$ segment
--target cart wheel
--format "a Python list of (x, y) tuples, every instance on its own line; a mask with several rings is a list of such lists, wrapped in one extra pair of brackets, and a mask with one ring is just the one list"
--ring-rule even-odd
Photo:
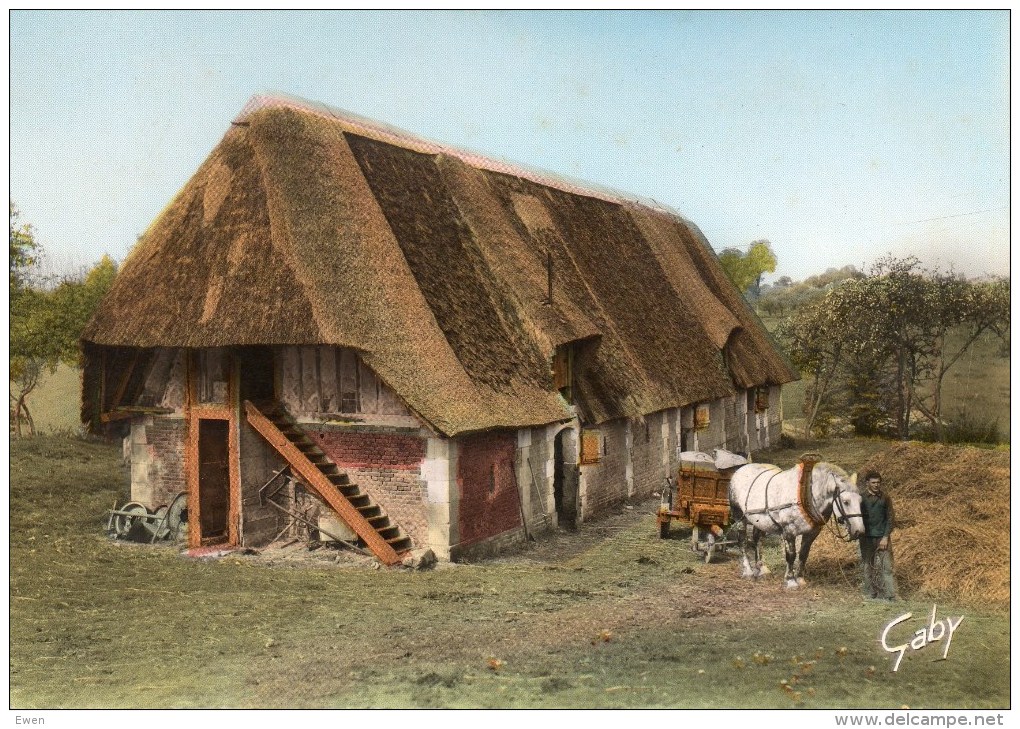
[(659, 523), (659, 535), (661, 539), (667, 539), (670, 532), (670, 528), (671, 520), (667, 520)]
[(169, 507), (165, 505), (161, 505), (154, 513), (155, 519), (153, 523), (153, 541), (166, 539), (170, 536), (169, 520), (168, 522)]
[(706, 544), (704, 560), (706, 564), (710, 563), (716, 547), (715, 542), (715, 535), (709, 532)]
[(167, 518), (168, 538), (173, 539), (177, 539), (183, 525), (187, 523), (188, 516), (187, 509), (187, 496), (186, 492), (181, 492), (175, 497), (170, 506), (168, 511)]
[(117, 514), (114, 521), (114, 529), (118, 537), (124, 538), (128, 536), (137, 523), (145, 521), (142, 517), (148, 515), (148, 511), (145, 506), (137, 502), (129, 502), (118, 510), (124, 512), (129, 512), (129, 514)]

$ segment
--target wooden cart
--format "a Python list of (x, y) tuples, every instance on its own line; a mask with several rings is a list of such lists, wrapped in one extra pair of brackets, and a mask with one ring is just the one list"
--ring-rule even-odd
[(736, 468), (716, 469), (713, 464), (699, 461), (682, 461), (676, 479), (667, 478), (657, 518), (661, 539), (668, 536), (673, 519), (677, 519), (691, 526), (691, 550), (703, 555), (706, 563), (710, 562), (716, 550), (724, 552), (731, 542), (724, 537), (730, 525), (728, 490), (730, 479)]

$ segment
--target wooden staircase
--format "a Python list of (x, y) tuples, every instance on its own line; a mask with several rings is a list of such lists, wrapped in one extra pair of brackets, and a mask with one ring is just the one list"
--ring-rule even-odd
[(305, 485), (335, 512), (350, 527), (381, 562), (387, 565), (397, 564), (411, 547), (411, 540), (357, 484), (352, 484), (349, 479), (296, 423), (283, 406), (276, 402), (255, 404), (245, 400), (244, 405), (247, 420), (285, 460)]

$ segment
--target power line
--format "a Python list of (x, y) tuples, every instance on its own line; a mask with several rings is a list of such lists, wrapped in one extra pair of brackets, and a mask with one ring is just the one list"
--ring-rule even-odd
[(882, 227), (893, 227), (905, 225), (909, 225), (926, 222), (956, 218), (979, 214), (989, 212), (1009, 209), (1009, 205), (1002, 206), (969, 212), (951, 215), (928, 218), (907, 222), (890, 224), (886, 226), (879, 226), (879, 230)]

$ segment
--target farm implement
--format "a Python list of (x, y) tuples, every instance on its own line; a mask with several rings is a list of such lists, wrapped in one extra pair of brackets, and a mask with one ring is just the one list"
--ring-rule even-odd
[(147, 539), (151, 543), (161, 540), (176, 540), (183, 526), (187, 524), (187, 494), (181, 491), (173, 500), (169, 506), (163, 505), (152, 511), (139, 502), (129, 502), (118, 508), (116, 504), (108, 512), (107, 532), (116, 538), (140, 541)]
[(718, 449), (714, 458), (708, 454), (690, 451), (680, 453), (680, 464), (676, 479), (666, 477), (657, 516), (660, 538), (668, 538), (672, 521), (677, 520), (691, 527), (691, 549), (709, 563), (717, 551), (725, 553), (727, 547), (737, 542), (728, 535), (732, 528), (728, 494), (729, 483), (733, 473), (738, 467), (747, 463), (746, 458)]

